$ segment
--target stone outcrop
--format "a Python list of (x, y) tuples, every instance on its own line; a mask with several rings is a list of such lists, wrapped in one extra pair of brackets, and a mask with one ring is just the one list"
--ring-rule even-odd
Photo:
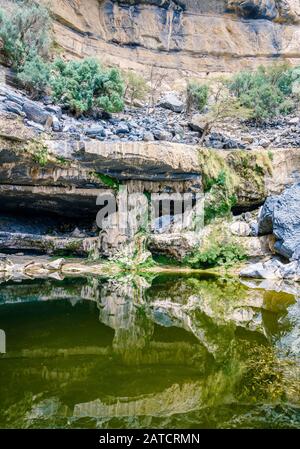
[(0, 232), (0, 248), (3, 250), (28, 251), (36, 251), (50, 255), (60, 253), (87, 257), (92, 254), (96, 254), (99, 244), (98, 237), (84, 238), (77, 238), (66, 236), (57, 237), (48, 235), (28, 234), (5, 232)]
[(240, 272), (240, 276), (245, 278), (266, 279), (280, 280), (284, 279), (299, 282), (300, 280), (300, 266), (299, 261), (293, 261), (286, 264), (274, 258), (269, 260), (265, 262), (260, 262), (256, 264), (252, 264), (244, 269)]
[(229, 9), (237, 13), (237, 15), (250, 19), (262, 19), (271, 20), (282, 23), (286, 22), (293, 23), (298, 23), (300, 16), (300, 8), (297, 0), (227, 0), (228, 8)]
[(264, 235), (268, 238), (273, 238), (272, 250), (283, 258), (282, 260), (275, 258), (250, 265), (241, 271), (240, 275), (244, 277), (262, 279), (276, 279), (281, 280), (283, 279), (300, 282), (300, 268), (299, 264), (300, 256), (300, 232), (299, 228), (300, 218), (299, 202), (300, 198), (300, 184), (298, 183), (286, 189), (282, 194), (276, 196), (272, 196), (267, 199), (258, 216), (257, 231), (259, 235)]
[(174, 259), (180, 261), (184, 259), (184, 257), (193, 252), (194, 249), (199, 245), (200, 241), (199, 237), (193, 233), (183, 232), (181, 233), (155, 234), (153, 234), (149, 237), (148, 246), (151, 252), (155, 254), (166, 256)]
[(296, 184), (287, 189), (280, 195), (276, 197), (272, 197), (268, 198), (261, 211), (258, 222), (258, 234), (274, 234), (276, 241), (274, 248), (276, 252), (288, 259), (300, 260), (300, 184)]
[(262, 64), (267, 64), (279, 56), (297, 64), (300, 55), (299, 38), (299, 20), (300, 8), (297, 0), (200, 0), (193, 1), (187, 0), (174, 1), (134, 0), (96, 0), (64, 2), (59, 0), (50, 0), (50, 6), (55, 18), (54, 32), (57, 43), (72, 56), (97, 56), (106, 64), (114, 64), (126, 69), (132, 68), (146, 75), (152, 65), (156, 65), (158, 70), (168, 73), (168, 86), (182, 87), (187, 77), (203, 77), (221, 73), (232, 72), (247, 66), (253, 67)]
[(134, 142), (101, 142), (93, 140), (89, 140), (85, 142), (69, 142), (49, 141), (47, 143), (54, 152), (68, 158), (77, 159), (82, 166), (95, 170), (97, 172), (103, 172), (120, 180), (125, 179), (138, 179), (148, 181), (162, 181), (166, 180), (175, 181), (183, 181), (193, 179), (197, 182), (200, 180), (197, 148), (180, 144), (165, 142), (166, 143)]

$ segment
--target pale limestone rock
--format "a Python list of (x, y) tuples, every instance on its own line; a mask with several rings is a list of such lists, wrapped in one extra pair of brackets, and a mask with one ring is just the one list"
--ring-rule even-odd
[(12, 141), (23, 142), (33, 138), (34, 134), (32, 130), (25, 126), (20, 118), (17, 118), (14, 114), (7, 112), (2, 111), (0, 115), (0, 138), (4, 138)]
[(299, 261), (295, 261), (285, 264), (280, 261), (276, 259), (270, 259), (268, 261), (250, 265), (243, 269), (240, 273), (241, 277), (249, 278), (262, 279), (284, 279), (300, 282), (300, 265)]
[(149, 235), (148, 246), (153, 253), (162, 255), (173, 258), (180, 261), (186, 256), (191, 253), (198, 247), (200, 241), (200, 237), (193, 232), (183, 232), (179, 233), (159, 234)]
[(172, 92), (169, 92), (162, 98), (159, 104), (159, 106), (172, 111), (175, 112), (179, 113), (183, 111), (184, 107), (184, 103), (177, 97), (176, 93)]
[(208, 116), (207, 118), (205, 114), (200, 114), (198, 113), (193, 115), (189, 123), (190, 128), (195, 131), (199, 132), (202, 134), (204, 132), (208, 125)]
[[(208, 1), (152, 2), (134, 2), (134, 15), (128, 4), (133, 5), (129, 0), (111, 2), (107, 0), (78, 0), (71, 2), (51, 0), (50, 6), (55, 18), (54, 33), (56, 41), (71, 55), (99, 57), (104, 64), (119, 66), (124, 69), (132, 69), (149, 76), (151, 66), (155, 65), (158, 73), (167, 75), (165, 83), (169, 90), (174, 88), (185, 89), (186, 78), (204, 78), (262, 64), (270, 64), (276, 55), (288, 58), (296, 65), (300, 55), (299, 34), (299, 0), (248, 0)], [(42, 0), (48, 4), (50, 0)], [(247, 8), (244, 4), (253, 6)]]
[(248, 257), (265, 257), (274, 254), (273, 247), (274, 240), (272, 236), (265, 236), (261, 237), (237, 237), (237, 243), (243, 247)]
[(246, 237), (250, 235), (251, 233), (251, 229), (248, 223), (247, 223), (243, 221), (236, 221), (231, 224), (230, 229), (231, 233), (234, 235), (242, 237)]

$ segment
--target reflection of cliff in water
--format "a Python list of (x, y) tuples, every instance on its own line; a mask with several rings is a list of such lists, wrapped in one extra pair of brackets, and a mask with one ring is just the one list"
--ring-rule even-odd
[(144, 278), (130, 276), (120, 279), (85, 279), (4, 284), (0, 290), (0, 328), (6, 328), (9, 352), (0, 359), (0, 426), (76, 426), (180, 426), (197, 425), (207, 427), (220, 425), (239, 426), (246, 422), (262, 426), (270, 419), (284, 422), (286, 400), (296, 426), (300, 424), (298, 417), (300, 399), (299, 388), (299, 372), (293, 355), (282, 352), (288, 334), (295, 331), (295, 308), (298, 304), (293, 295), (248, 287), (236, 282), (215, 279), (172, 276), (154, 279), (151, 286)]

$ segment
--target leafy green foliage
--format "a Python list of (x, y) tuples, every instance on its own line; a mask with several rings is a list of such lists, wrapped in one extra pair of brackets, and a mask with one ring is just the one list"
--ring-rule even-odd
[(174, 258), (172, 258), (162, 254), (154, 254), (153, 257), (154, 262), (158, 264), (158, 265), (167, 266), (180, 266), (181, 264), (181, 262)]
[(187, 112), (191, 112), (193, 108), (194, 109), (198, 110), (196, 111), (202, 112), (207, 104), (208, 100), (209, 93), (209, 89), (208, 85), (204, 84), (200, 84), (196, 82), (189, 82), (187, 88)]
[(49, 155), (47, 147), (43, 146), (39, 146), (33, 155), (33, 160), (42, 167), (47, 165)]
[(38, 98), (49, 89), (50, 78), (51, 70), (51, 66), (46, 62), (39, 55), (35, 55), (31, 58), (28, 58), (22, 67), (20, 71), (17, 76), (18, 79), (24, 87), (30, 94), (32, 98)]
[(219, 244), (215, 244), (211, 245), (208, 249), (202, 252), (196, 252), (185, 261), (193, 268), (210, 268), (218, 266), (224, 266), (229, 267), (240, 261), (245, 260), (246, 256), (244, 249), (238, 245), (232, 243), (223, 245)]
[(204, 210), (204, 221), (206, 225), (215, 218), (229, 215), (233, 206), (236, 204), (237, 200), (236, 196), (233, 192), (232, 186), (229, 179), (229, 175), (225, 169), (220, 171), (217, 177), (209, 177), (205, 175), (203, 177), (203, 182), (204, 190), (207, 195), (205, 199)]
[(51, 45), (51, 19), (47, 8), (35, 2), (28, 0), (29, 1), (17, 2), (22, 4), (13, 8), (12, 12), (8, 14), (2, 9), (0, 9), (0, 39), (2, 43), (2, 47), (1, 52), (3, 55), (5, 62), (18, 70), (23, 66), (27, 59), (31, 59), (34, 55), (47, 56)]
[(206, 192), (210, 191), (213, 186), (215, 185), (223, 187), (227, 184), (226, 183), (227, 175), (225, 170), (221, 170), (218, 175), (217, 178), (210, 178), (204, 174), (203, 179), (204, 191)]
[(94, 172), (93, 175), (97, 178), (104, 184), (108, 187), (115, 190), (119, 190), (120, 184), (118, 180), (107, 175)]
[[(52, 94), (55, 101), (63, 104), (77, 115), (90, 112), (96, 108), (109, 113), (118, 112), (124, 108), (124, 83), (117, 69), (104, 70), (95, 59), (85, 59), (81, 61), (64, 62), (60, 59), (51, 64), (46, 61), (51, 43), (51, 19), (47, 8), (31, 0), (19, 0), (13, 6), (12, 12), (8, 13), (0, 8), (0, 32), (1, 52), (6, 63), (13, 66), (18, 73), (18, 78), (21, 84), (28, 90), (32, 97), (37, 98), (46, 92)], [(139, 89), (134, 91), (133, 95), (140, 95), (141, 85)]]
[(123, 97), (124, 93), (124, 84), (119, 72), (117, 69), (104, 70), (95, 59), (89, 58), (82, 61), (75, 61), (65, 62), (59, 58), (53, 65), (53, 71), (50, 82), (54, 100), (62, 103), (77, 115), (91, 112), (93, 109), (98, 108), (110, 113), (119, 112), (123, 109), (124, 105)]
[(228, 216), (231, 212), (232, 207), (236, 205), (237, 201), (236, 195), (232, 195), (228, 196), (222, 191), (221, 197), (216, 198), (212, 201), (207, 202), (204, 207), (204, 223), (207, 224), (211, 222), (214, 218)]
[(258, 121), (262, 121), (271, 117), (275, 117), (281, 114), (286, 114), (292, 111), (295, 107), (295, 99), (293, 95), (293, 87), (294, 83), (300, 80), (300, 74), (299, 69), (290, 68), (286, 64), (282, 64), (267, 68), (261, 66), (254, 72), (245, 71), (237, 74), (228, 84), (230, 90), (239, 100), (241, 105), (252, 111), (251, 116)]

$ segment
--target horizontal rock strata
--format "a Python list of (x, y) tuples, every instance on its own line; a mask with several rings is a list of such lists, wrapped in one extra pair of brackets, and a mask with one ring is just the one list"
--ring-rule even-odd
[(298, 63), (300, 54), (299, 37), (300, 30), (299, 25), (300, 10), (298, 2), (293, 0), (277, 1), (264, 1), (198, 0), (166, 1), (162, 2), (149, 0), (142, 1), (94, 0), (70, 2), (51, 0), (50, 5), (55, 18), (54, 32), (57, 43), (72, 56), (98, 56), (105, 63), (117, 65), (123, 68), (132, 68), (146, 74), (154, 64), (169, 74), (169, 83), (178, 86), (182, 85), (185, 77), (204, 77), (223, 72), (232, 72), (247, 66), (255, 66), (268, 63), (278, 56), (288, 59), (294, 63)]

